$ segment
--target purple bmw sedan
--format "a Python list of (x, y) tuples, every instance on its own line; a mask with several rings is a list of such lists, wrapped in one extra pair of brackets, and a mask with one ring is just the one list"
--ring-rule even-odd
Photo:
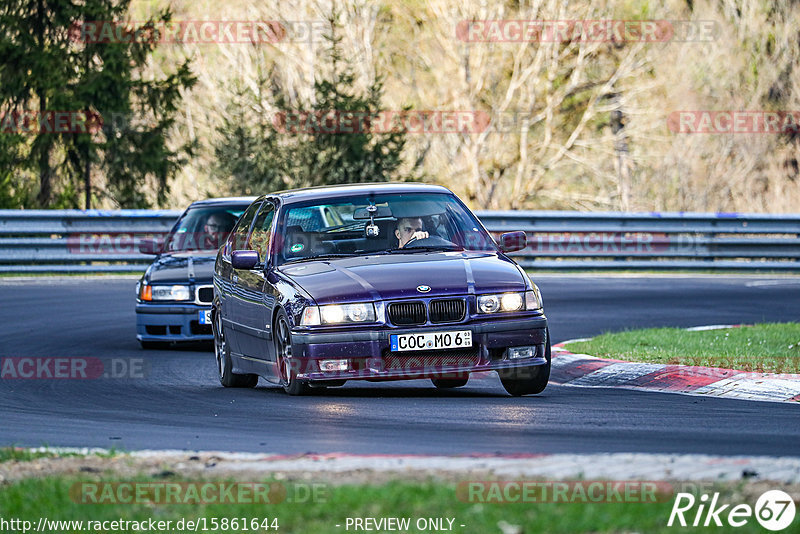
[(259, 376), (282, 386), (291, 395), (307, 393), (310, 389), (344, 385), (347, 380), (385, 381), (430, 378), (436, 388), (464, 387), (471, 373), (495, 371), (510, 395), (536, 394), (545, 389), (550, 375), (550, 342), (539, 289), (507, 254), (527, 246), (524, 232), (503, 233), (498, 244), (457, 196), (444, 187), (419, 184), (364, 184), (292, 190), (261, 196), (246, 209), (217, 255), (213, 280), (214, 294), (211, 316), (219, 378), (225, 387), (255, 387)]

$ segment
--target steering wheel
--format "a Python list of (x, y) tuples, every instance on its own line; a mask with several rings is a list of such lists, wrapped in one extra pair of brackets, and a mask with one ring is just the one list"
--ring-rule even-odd
[(455, 243), (447, 240), (439, 236), (432, 235), (427, 238), (419, 239), (415, 237), (411, 239), (407, 242), (403, 248), (425, 247), (448, 246), (455, 246)]

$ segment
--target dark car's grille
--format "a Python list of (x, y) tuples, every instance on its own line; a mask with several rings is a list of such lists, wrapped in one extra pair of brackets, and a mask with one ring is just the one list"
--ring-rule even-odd
[(460, 321), (464, 318), (466, 309), (465, 302), (463, 299), (440, 299), (431, 301), (429, 307), (430, 321), (433, 323), (443, 323)]
[(424, 324), (426, 320), (425, 306), (423, 302), (419, 301), (392, 303), (388, 306), (389, 319), (393, 324), (403, 326)]
[(440, 351), (417, 351), (404, 353), (390, 352), (384, 358), (385, 370), (418, 370), (432, 371), (456, 367), (473, 367), (479, 363), (479, 353), (477, 348)]
[(213, 302), (214, 292), (212, 287), (202, 287), (197, 290), (197, 298), (199, 303), (205, 303), (209, 304)]

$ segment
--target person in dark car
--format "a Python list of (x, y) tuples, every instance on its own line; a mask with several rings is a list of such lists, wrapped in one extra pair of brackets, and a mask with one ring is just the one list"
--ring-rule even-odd
[(203, 249), (208, 250), (218, 249), (224, 242), (235, 224), (236, 219), (227, 212), (215, 212), (209, 216), (204, 226), (204, 238)]
[(201, 200), (193, 203), (183, 212), (170, 231), (163, 244), (154, 239), (139, 251), (157, 256), (137, 284), (136, 315), (136, 337), (144, 349), (156, 349), (168, 347), (175, 342), (212, 340), (211, 321), (211, 306), (214, 294), (213, 283), (213, 265), (220, 246), (230, 233), (238, 218), (255, 199), (255, 197), (234, 197)]
[(406, 218), (400, 218), (397, 223), (395, 234), (398, 240), (398, 248), (402, 248), (413, 240), (425, 239), (429, 237), (429, 233), (424, 230), (423, 222), (421, 218), (408, 217)]

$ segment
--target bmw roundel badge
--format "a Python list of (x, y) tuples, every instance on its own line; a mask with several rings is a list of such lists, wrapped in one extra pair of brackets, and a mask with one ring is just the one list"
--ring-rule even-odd
[(431, 287), (427, 285), (420, 285), (416, 288), (418, 292), (425, 293), (429, 292), (431, 289)]

